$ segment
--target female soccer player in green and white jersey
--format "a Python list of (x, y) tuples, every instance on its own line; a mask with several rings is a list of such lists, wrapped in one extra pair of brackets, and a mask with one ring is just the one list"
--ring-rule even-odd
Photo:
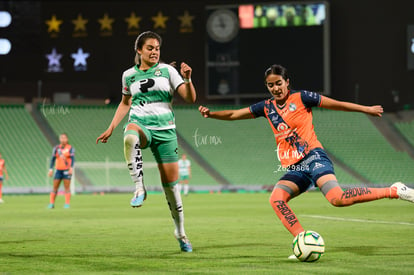
[(148, 31), (140, 34), (135, 43), (135, 50), (136, 54), (135, 61), (136, 65), (125, 71), (122, 77), (122, 99), (107, 130), (98, 137), (96, 142), (106, 143), (114, 130), (129, 111), (129, 119), (124, 128), (124, 154), (132, 180), (137, 185), (130, 203), (132, 207), (141, 207), (147, 195), (143, 181), (143, 166), (141, 150), (150, 147), (157, 162), (163, 187), (175, 225), (175, 235), (180, 244), (181, 251), (191, 252), (192, 248), (184, 229), (184, 218), (182, 200), (177, 184), (179, 175), (177, 148), (177, 141), (172, 103), (173, 95), (175, 91), (188, 103), (194, 103), (196, 99), (196, 92), (191, 80), (192, 68), (185, 63), (181, 63), (180, 68), (181, 76), (173, 66), (159, 62), (160, 58), (161, 37), (154, 32)]
[(191, 177), (191, 163), (189, 159), (188, 160), (186, 154), (183, 154), (181, 158), (178, 162), (179, 170), (180, 182), (181, 186), (179, 187), (183, 187), (183, 192), (185, 196), (187, 196), (189, 192), (189, 180)]

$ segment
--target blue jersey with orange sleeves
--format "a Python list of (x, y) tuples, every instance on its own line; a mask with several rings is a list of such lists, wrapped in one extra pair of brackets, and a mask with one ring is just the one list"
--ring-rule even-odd
[(313, 148), (323, 148), (321, 144), (317, 139), (312, 121), (312, 112), (311, 107), (320, 106), (322, 98), (318, 93), (307, 91), (289, 91), (288, 98), (283, 106), (278, 106), (273, 98), (259, 102), (249, 107), (250, 111), (254, 117), (266, 117), (274, 133), (277, 146), (277, 156), (283, 167), (286, 167), (296, 163), (307, 155)]
[(67, 144), (65, 146), (59, 145), (55, 146), (53, 150), (52, 157), (50, 165), (51, 170), (55, 164), (57, 170), (67, 170), (71, 167), (73, 167), (74, 161), (74, 155), (75, 151), (73, 147), (71, 145)]

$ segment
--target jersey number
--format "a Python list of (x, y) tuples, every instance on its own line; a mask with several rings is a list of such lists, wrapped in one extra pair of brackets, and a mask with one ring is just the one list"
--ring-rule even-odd
[(142, 93), (147, 93), (149, 88), (153, 87), (155, 85), (155, 81), (153, 79), (149, 78), (147, 79), (143, 79), (139, 81), (140, 85), (140, 89)]

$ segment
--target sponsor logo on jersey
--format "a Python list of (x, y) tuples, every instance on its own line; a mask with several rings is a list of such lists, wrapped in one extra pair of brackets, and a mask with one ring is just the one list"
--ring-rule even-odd
[(157, 77), (162, 75), (162, 73), (158, 68), (154, 73), (155, 77), (156, 75)]
[(284, 109), (279, 109), (278, 113), (283, 117), (286, 117), (286, 115), (289, 111), (289, 108), (282, 108)]
[(304, 93), (310, 97), (315, 98), (315, 100), (318, 96), (318, 94), (314, 92), (308, 91), (305, 90)]
[(277, 131), (284, 131), (288, 129), (290, 127), (285, 123), (281, 122), (277, 127)]
[(289, 107), (289, 111), (294, 112), (297, 108), (296, 104), (292, 103), (290, 103)]
[(276, 116), (272, 116), (271, 121), (274, 123), (278, 121), (279, 117), (278, 115), (274, 115)]

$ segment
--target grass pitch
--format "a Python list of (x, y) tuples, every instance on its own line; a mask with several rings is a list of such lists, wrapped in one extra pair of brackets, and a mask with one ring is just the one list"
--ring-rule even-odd
[(133, 209), (129, 207), (130, 194), (86, 195), (77, 195), (72, 198), (71, 209), (63, 209), (64, 197), (58, 196), (55, 210), (46, 209), (49, 197), (44, 195), (22, 196), (4, 196), (6, 203), (0, 206), (0, 274), (222, 274), (414, 274), (414, 205), (403, 201), (387, 199), (343, 208), (336, 208), (330, 205), (319, 192), (310, 192), (292, 200), (290, 205), (297, 215), (304, 228), (320, 232), (326, 244), (326, 254), (316, 263), (303, 263), (286, 259), (292, 253), (291, 248), (292, 237), (277, 218), (268, 202), (269, 194), (192, 194), (183, 198), (186, 218), (186, 230), (194, 248), (194, 253), (182, 253), (173, 235), (173, 225), (165, 199), (163, 194), (150, 194), (142, 209)]

